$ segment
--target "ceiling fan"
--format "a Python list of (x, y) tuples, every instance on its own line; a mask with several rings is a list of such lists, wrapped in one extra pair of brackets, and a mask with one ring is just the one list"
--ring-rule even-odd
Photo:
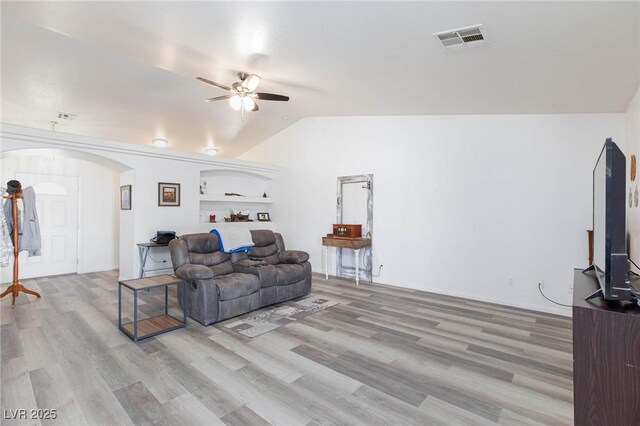
[(247, 112), (252, 111), (254, 112), (260, 110), (255, 100), (282, 101), (289, 101), (289, 96), (267, 93), (255, 92), (260, 81), (260, 77), (254, 74), (248, 74), (240, 71), (238, 74), (240, 81), (232, 83), (231, 87), (207, 79), (202, 77), (197, 77), (198, 80), (230, 92), (230, 94), (206, 99), (205, 102), (210, 102), (228, 99), (232, 108), (237, 111), (242, 110)]

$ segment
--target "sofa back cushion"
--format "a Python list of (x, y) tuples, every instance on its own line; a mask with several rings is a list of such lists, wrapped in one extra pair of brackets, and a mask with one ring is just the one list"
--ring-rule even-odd
[(207, 233), (199, 233), (195, 234), (190, 234), (182, 235), (180, 238), (185, 241), (187, 245), (187, 249), (189, 253), (199, 253), (203, 254), (215, 252), (219, 250), (219, 245), (217, 237), (213, 234)]
[(209, 233), (202, 233), (198, 234), (188, 234), (180, 237), (186, 244), (190, 264), (199, 264), (211, 267), (215, 275), (221, 275), (233, 272), (233, 268), (230, 261), (230, 255), (220, 251), (217, 236)]
[(261, 260), (273, 265), (278, 264), (278, 247), (276, 243), (276, 237), (273, 231), (269, 230), (251, 230), (252, 239), (255, 245), (252, 249), (248, 251), (249, 258), (254, 259)]

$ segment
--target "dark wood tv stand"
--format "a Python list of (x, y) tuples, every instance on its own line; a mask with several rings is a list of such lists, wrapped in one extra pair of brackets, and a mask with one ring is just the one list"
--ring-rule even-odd
[[(578, 269), (574, 269), (573, 323), (574, 393), (574, 425), (640, 425), (640, 307), (634, 302), (607, 302), (601, 299), (594, 299), (588, 302), (583, 299), (599, 288), (594, 273), (583, 273)], [(640, 289), (640, 279), (633, 277), (632, 285)]]

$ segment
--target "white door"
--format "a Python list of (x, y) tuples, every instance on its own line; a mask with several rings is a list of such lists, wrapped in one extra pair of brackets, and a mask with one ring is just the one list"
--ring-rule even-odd
[(78, 178), (74, 176), (62, 176), (16, 172), (15, 179), (20, 181), (23, 187), (33, 186), (36, 194), (36, 206), (39, 220), (42, 242), (41, 256), (28, 257), (26, 252), (20, 252), (20, 278), (29, 278), (72, 273), (77, 273), (78, 251)]

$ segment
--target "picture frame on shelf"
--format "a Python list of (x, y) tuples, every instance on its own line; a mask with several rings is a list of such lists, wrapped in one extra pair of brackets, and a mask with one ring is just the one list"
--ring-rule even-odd
[(199, 191), (200, 195), (207, 195), (207, 181), (205, 180), (201, 180), (199, 188)]
[(257, 215), (257, 220), (260, 222), (269, 222), (271, 221), (270, 216), (268, 212), (258, 212)]
[(180, 183), (176, 183), (158, 182), (158, 206), (180, 206)]
[(124, 185), (120, 187), (120, 205), (121, 203), (120, 210), (132, 210), (132, 185)]

